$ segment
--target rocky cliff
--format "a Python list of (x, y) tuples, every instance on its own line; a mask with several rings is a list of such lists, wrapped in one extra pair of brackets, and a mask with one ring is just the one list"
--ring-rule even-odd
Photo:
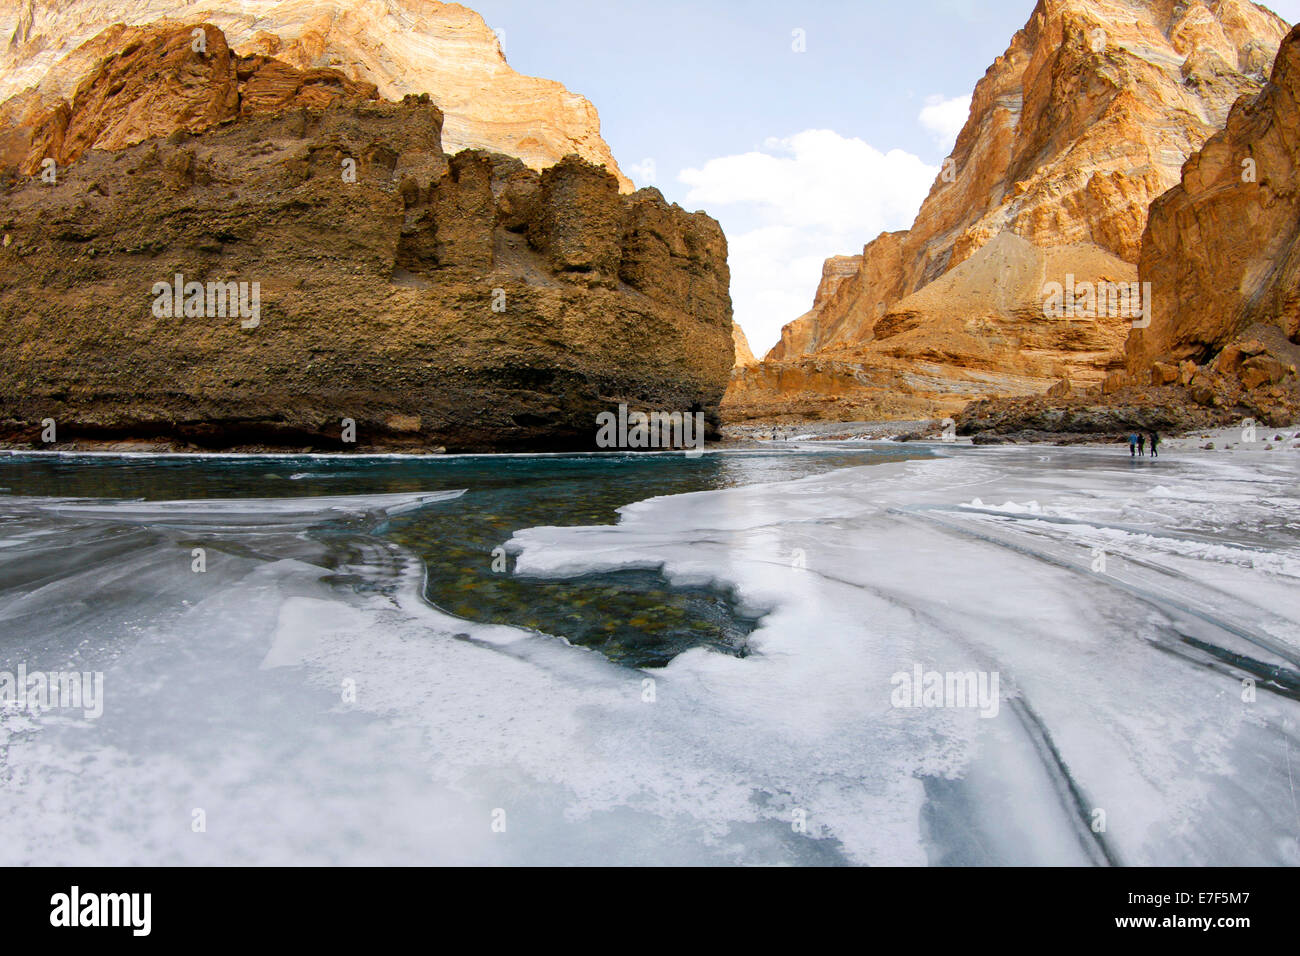
[(1230, 424), (1284, 427), (1300, 419), (1300, 176), (1300, 27), (1289, 34), (1280, 47), (1269, 84), (1258, 95), (1239, 99), (1225, 125), (1183, 166), (1181, 182), (1151, 204), (1138, 271), (1152, 289), (1151, 325), (1133, 329), (1126, 342), (1126, 369), (1109, 377), (1101, 395), (1060, 389), (1043, 396), (984, 400), (972, 403), (957, 417), (958, 431), (985, 440), (1060, 438), (1061, 433), (1120, 435), (1136, 427), (1167, 430)]
[(408, 94), (431, 94), (445, 114), (443, 146), (451, 154), (470, 147), (514, 155), (538, 171), (573, 153), (612, 172), (625, 193), (635, 188), (619, 169), (601, 135), (598, 114), (590, 102), (555, 82), (517, 74), (507, 63), (498, 38), (477, 13), (462, 6), (426, 0), (64, 0), (7, 0), (0, 12), (0, 104), (11, 98), (8, 126), (33, 122), (61, 101), (70, 101), (99, 58), (119, 51), (129, 40), (129, 28), (169, 22), (210, 23), (222, 31), (236, 56), (266, 56), (303, 72), (329, 68), (356, 85), (374, 85), (382, 99), (397, 100)]
[(820, 344), (855, 340), (845, 326), (852, 310), (847, 303), (857, 303), (864, 289), (868, 290), (883, 279), (880, 261), (889, 257), (877, 253), (876, 245), (897, 241), (904, 233), (884, 234), (858, 256), (835, 256), (825, 261), (821, 280), (815, 294), (812, 310), (782, 328), (782, 338), (767, 355), (767, 359), (784, 360), (815, 351)]
[[(829, 260), (828, 278), (856, 260), (856, 269), (829, 287), (825, 278), (812, 311), (792, 324), (763, 364), (734, 379), (726, 401), (730, 416), (741, 418), (786, 413), (876, 417), (899, 414), (910, 417), (950, 414), (975, 397), (1043, 392), (1065, 378), (1078, 385), (1097, 386), (1123, 366), (1123, 343), (1135, 317), (1125, 314), (1085, 314), (1067, 322), (1046, 318), (1044, 286), (1134, 282), (1149, 203), (1177, 182), (1181, 163), (1223, 125), (1236, 98), (1259, 91), (1287, 25), (1247, 0), (1040, 0), (1028, 22), (975, 88), (970, 116), (911, 229), (883, 235), (865, 247), (862, 256)], [(833, 403), (795, 389), (816, 369), (839, 380)]]
[(27, 176), (39, 173), (53, 159), (55, 180), (59, 169), (91, 149), (114, 150), (179, 131), (195, 133), (245, 117), (297, 107), (322, 107), (341, 99), (351, 102), (379, 99), (374, 84), (352, 81), (334, 69), (299, 70), (266, 56), (238, 56), (231, 51), (222, 32), (208, 23), (189, 29), (170, 27), (112, 27), (90, 44), (106, 53), (83, 78), (69, 100), (59, 101), (39, 110), (19, 110), (23, 98), (0, 105), (0, 167), (15, 167)]
[(1281, 423), (1300, 415), (1294, 368), (1300, 360), (1300, 29), (1290, 32), (1277, 55), (1270, 82), (1259, 95), (1238, 101), (1226, 123), (1183, 168), (1181, 182), (1152, 204), (1138, 270), (1154, 289), (1153, 319), (1149, 328), (1135, 329), (1127, 344), (1127, 370), (1135, 384), (1185, 384), (1204, 403), (1225, 406), (1239, 404), (1263, 418)]
[(744, 367), (756, 364), (757, 360), (753, 354), (745, 334), (739, 323), (733, 323), (734, 366), (739, 367)]
[(611, 172), (572, 155), (539, 173), (512, 157), (477, 149), (444, 155), (441, 111), (425, 96), (384, 103), (365, 83), (326, 69), (301, 70), (269, 57), (235, 55), (218, 29), (209, 23), (206, 53), (191, 48), (193, 23), (122, 34), (125, 44), (85, 77), (52, 124), (10, 132), (75, 158), (52, 178), (5, 171), (0, 229), (0, 440), (41, 443), (51, 423), (57, 440), (162, 439), (205, 447), (430, 448), (469, 450), (593, 446), (596, 414), (624, 402), (635, 409), (715, 413), (734, 360), (725, 237), (712, 218), (668, 205), (654, 189), (624, 195)]

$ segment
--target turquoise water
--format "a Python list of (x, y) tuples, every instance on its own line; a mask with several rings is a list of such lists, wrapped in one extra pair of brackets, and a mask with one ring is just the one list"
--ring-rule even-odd
[[(738, 613), (729, 593), (670, 587), (661, 575), (649, 569), (596, 574), (565, 580), (541, 580), (515, 576), (510, 561), (492, 552), (523, 527), (615, 524), (620, 506), (652, 497), (798, 478), (839, 468), (923, 456), (925, 451), (870, 448), (788, 448), (708, 454), (694, 459), (679, 455), (477, 456), (427, 458), (261, 457), (141, 457), (22, 455), (0, 456), (0, 495), (147, 501), (288, 498), (466, 490), (464, 496), (392, 518), (365, 530), (415, 553), (425, 565), (425, 599), (440, 609), (472, 622), (520, 626), (559, 636), (633, 667), (658, 667), (695, 645), (743, 657), (746, 639), (756, 622)], [(320, 526), (311, 533), (327, 545), (323, 558), (314, 558), (328, 570), (346, 563), (357, 547), (355, 528)], [(356, 588), (383, 587), (383, 582), (356, 580)]]

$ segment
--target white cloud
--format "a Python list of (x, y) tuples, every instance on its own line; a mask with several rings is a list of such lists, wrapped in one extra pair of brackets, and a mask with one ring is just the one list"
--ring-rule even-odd
[(626, 176), (632, 180), (637, 187), (654, 186), (657, 182), (656, 164), (654, 158), (646, 158), (639, 162), (625, 166), (623, 170)]
[(937, 144), (946, 154), (951, 150), (968, 117), (972, 98), (968, 95), (945, 100), (942, 96), (932, 96), (927, 98), (926, 105), (921, 111), (918, 117), (919, 122), (934, 138)]
[(939, 170), (901, 149), (882, 152), (860, 139), (843, 137), (831, 130), (807, 130), (785, 139), (768, 139), (761, 150), (711, 159), (700, 168), (683, 170), (677, 178), (689, 187), (686, 203), (709, 210), (723, 222), (728, 236), (735, 316), (759, 356), (779, 340), (781, 327), (810, 308), (825, 259), (836, 254), (855, 254), (881, 231), (908, 228)]

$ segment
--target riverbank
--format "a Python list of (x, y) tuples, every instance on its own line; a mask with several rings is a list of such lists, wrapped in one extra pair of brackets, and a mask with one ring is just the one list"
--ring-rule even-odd
[(810, 422), (796, 425), (750, 424), (723, 426), (724, 446), (752, 443), (872, 441), (913, 442), (940, 442), (945, 444), (1079, 446), (1125, 446), (1130, 433), (1136, 430), (1147, 436), (1153, 431), (1160, 435), (1162, 448), (1184, 450), (1190, 449), (1259, 451), (1300, 450), (1300, 422), (1284, 427), (1270, 427), (1247, 420), (1231, 425), (1168, 430), (1147, 423), (1106, 432), (1057, 431), (1042, 429), (1024, 429), (1005, 434), (991, 431), (962, 435), (959, 425), (950, 419), (922, 421), (854, 422)]

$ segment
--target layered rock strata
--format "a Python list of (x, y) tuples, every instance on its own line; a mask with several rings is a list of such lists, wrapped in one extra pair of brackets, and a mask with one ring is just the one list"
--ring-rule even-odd
[[(859, 256), (831, 259), (812, 311), (792, 324), (763, 363), (734, 379), (725, 404), (730, 418), (762, 417), (817, 405), (826, 394), (800, 392), (812, 369), (834, 370), (840, 403), (820, 402), (824, 414), (924, 416), (952, 412), (974, 397), (1043, 393), (1064, 378), (1079, 386), (1097, 386), (1124, 366), (1123, 347), (1133, 316), (1106, 314), (1091, 316), (1092, 329), (1049, 321), (1042, 286), (1135, 281), (1149, 204), (1178, 181), (1181, 164), (1224, 124), (1234, 100), (1259, 91), (1287, 26), (1269, 11), (1245, 0), (1188, 3), (1171, 0), (1040, 0), (1029, 21), (976, 86), (968, 120), (910, 230), (877, 237)], [(1026, 287), (990, 294), (985, 286), (1003, 253), (994, 244), (1009, 237), (1035, 250), (1013, 255), (1017, 262), (1033, 257), (1046, 266), (1034, 305)], [(844, 277), (837, 273), (857, 259), (856, 271)], [(946, 280), (944, 296), (931, 290)]]
[(1136, 330), (1126, 343), (1127, 374), (1135, 384), (1182, 384), (1199, 400), (1223, 407), (1238, 405), (1279, 424), (1300, 417), (1295, 368), (1300, 361), (1300, 29), (1291, 31), (1279, 51), (1269, 84), (1259, 95), (1239, 100), (1224, 126), (1184, 167), (1181, 182), (1153, 203), (1138, 266), (1155, 291), (1151, 326)]
[(612, 172), (625, 193), (636, 188), (620, 170), (601, 134), (598, 112), (588, 100), (553, 81), (521, 75), (507, 64), (501, 34), (491, 29), (476, 12), (458, 4), (421, 0), (26, 0), (7, 0), (0, 12), (0, 102), (22, 95), (22, 110), (37, 114), (72, 96), (100, 57), (120, 51), (131, 28), (167, 23), (210, 23), (222, 31), (237, 57), (267, 56), (303, 72), (333, 68), (354, 84), (375, 86), (383, 100), (399, 100), (409, 94), (430, 94), (445, 113), (443, 145), (449, 154), (476, 147), (515, 156), (539, 172), (573, 153)]
[[(480, 450), (593, 447), (598, 414), (625, 403), (634, 409), (703, 413), (713, 421), (734, 360), (726, 240), (714, 219), (670, 205), (652, 188), (624, 196), (611, 172), (571, 155), (539, 174), (514, 157), (475, 149), (444, 155), (441, 111), (425, 96), (388, 104), (345, 76), (232, 54), (213, 27), (206, 53), (184, 52), (195, 25), (185, 24), (133, 38), (80, 85), (48, 143), (76, 161), (58, 165), (54, 181), (12, 169), (0, 176), (0, 355), (0, 440), (42, 444), (52, 423), (54, 441), (154, 439), (209, 448), (252, 446)], [(157, 124), (160, 111), (177, 122), (165, 137)]]

